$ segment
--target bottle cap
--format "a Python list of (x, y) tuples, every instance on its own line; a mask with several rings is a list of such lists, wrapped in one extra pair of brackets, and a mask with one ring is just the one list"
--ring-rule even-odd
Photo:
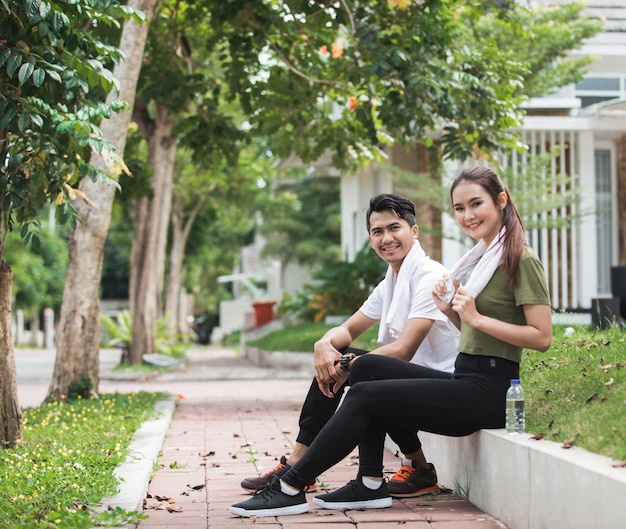
[(520, 384), (520, 379), (511, 379), (510, 382), (512, 385), (519, 384)]

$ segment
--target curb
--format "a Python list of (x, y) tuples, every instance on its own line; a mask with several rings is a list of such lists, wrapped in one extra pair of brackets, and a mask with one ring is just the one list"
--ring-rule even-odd
[(103, 498), (97, 510), (99, 512), (118, 507), (126, 511), (143, 511), (143, 501), (146, 496), (149, 483), (162, 447), (165, 436), (169, 428), (177, 402), (176, 397), (172, 396), (156, 403), (155, 410), (158, 416), (143, 423), (135, 433), (128, 449), (129, 453), (125, 461), (115, 469), (114, 473), (120, 481), (119, 490), (117, 494)]

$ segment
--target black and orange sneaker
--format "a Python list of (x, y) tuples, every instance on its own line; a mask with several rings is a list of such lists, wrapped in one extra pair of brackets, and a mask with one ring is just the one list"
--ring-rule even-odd
[(410, 465), (403, 464), (401, 467), (387, 483), (390, 496), (402, 498), (413, 497), (439, 492), (437, 482), (438, 478), (434, 466), (428, 462), (429, 469), (420, 468), (416, 468), (413, 461)]
[[(280, 479), (291, 467), (287, 462), (286, 456), (283, 455), (277, 465), (271, 469), (256, 477), (247, 478), (241, 481), (241, 487), (246, 491), (250, 493), (254, 493), (262, 490), (270, 484), (274, 475)], [(312, 492), (317, 490), (317, 484), (315, 479), (314, 481), (306, 486), (304, 490), (306, 492)]]

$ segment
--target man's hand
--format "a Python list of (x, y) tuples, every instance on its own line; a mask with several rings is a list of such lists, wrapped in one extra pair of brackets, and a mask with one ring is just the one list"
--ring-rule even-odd
[(340, 372), (344, 372), (340, 368), (338, 363), (341, 358), (341, 354), (329, 341), (321, 340), (315, 343), (314, 350), (314, 360), (315, 378), (322, 393), (329, 398), (334, 398), (333, 387), (340, 377)]

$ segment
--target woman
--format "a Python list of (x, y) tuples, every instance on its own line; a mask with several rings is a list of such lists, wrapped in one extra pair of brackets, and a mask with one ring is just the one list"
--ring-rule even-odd
[[(392, 501), (383, 478), (383, 455), (385, 432), (391, 429), (408, 428), (451, 436), (465, 436), (483, 428), (502, 428), (505, 420), (505, 395), (511, 379), (519, 378), (519, 366), (524, 348), (546, 351), (550, 345), (552, 337), (550, 300), (544, 272), (538, 257), (527, 245), (522, 220), (506, 188), (494, 171), (483, 167), (472, 167), (461, 172), (452, 185), (451, 198), (457, 224), (478, 243), (451, 271), (452, 278), (443, 278), (433, 291), (434, 303), (462, 331), (453, 379), (436, 379), (422, 378), (402, 361), (378, 355), (364, 355), (354, 360), (350, 375), (350, 389), (343, 404), (311, 445), (305, 456), (282, 477), (253, 498), (231, 506), (231, 512), (239, 516), (271, 516), (302, 513), (309, 509), (303, 490), (310, 480), (340, 461), (359, 444), (359, 470), (357, 478), (334, 492), (315, 497), (313, 502), (328, 509), (389, 507)], [(471, 274), (464, 287), (459, 284), (469, 269)], [(415, 445), (415, 453), (404, 454), (410, 460), (421, 447)], [(379, 373), (396, 378), (380, 380)]]

